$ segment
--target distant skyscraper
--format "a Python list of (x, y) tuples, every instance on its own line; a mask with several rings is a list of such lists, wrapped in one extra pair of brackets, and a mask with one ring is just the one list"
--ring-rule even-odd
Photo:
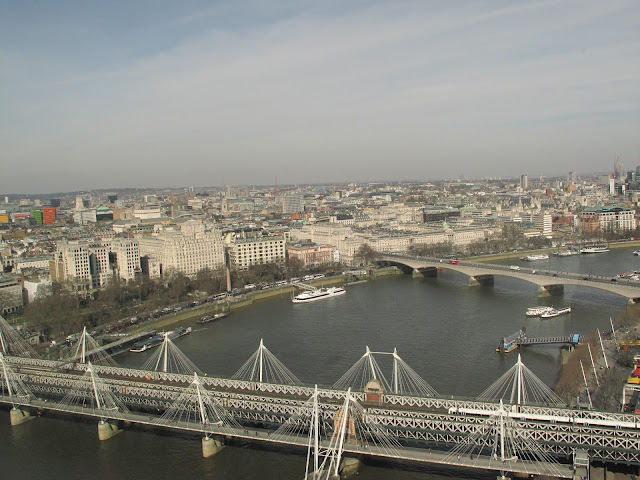
[(84, 209), (85, 205), (83, 198), (81, 196), (77, 196), (75, 202), (75, 208), (76, 210), (80, 210)]
[(577, 173), (575, 172), (569, 172), (567, 179), (569, 183), (574, 184), (578, 183), (577, 182)]
[(527, 190), (529, 188), (528, 181), (528, 176), (526, 175), (521, 175), (520, 180), (520, 185), (523, 190)]
[(304, 199), (302, 193), (290, 193), (282, 197), (283, 207), (283, 214), (299, 213), (304, 211)]

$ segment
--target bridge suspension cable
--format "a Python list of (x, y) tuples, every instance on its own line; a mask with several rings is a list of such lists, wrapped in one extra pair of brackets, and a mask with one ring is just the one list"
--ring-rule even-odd
[(193, 381), (156, 422), (159, 425), (171, 427), (182, 426), (186, 428), (196, 428), (212, 433), (231, 432), (231, 430), (242, 428), (239, 424), (225, 408), (219, 404), (212, 394), (203, 387), (197, 374), (194, 374)]
[(264, 346), (262, 338), (258, 349), (232, 377), (232, 379), (258, 382), (263, 383), (273, 383), (291, 385), (302, 385), (301, 381), (281, 362)]
[(152, 370), (165, 372), (178, 373), (189, 375), (196, 373), (201, 376), (205, 374), (177, 347), (171, 339), (168, 334), (165, 334), (163, 342), (147, 360), (141, 368), (148, 371)]
[(85, 364), (90, 362), (96, 364), (114, 366), (118, 366), (114, 359), (105, 350), (105, 346), (100, 346), (96, 340), (87, 332), (87, 328), (85, 326), (80, 337), (71, 353), (62, 359), (67, 361), (77, 362)]
[[(401, 395), (413, 395), (427, 397), (433, 397), (438, 395), (434, 389), (397, 354), (397, 348), (392, 352), (372, 352), (367, 345), (365, 353), (333, 386), (334, 389), (346, 390), (348, 387), (358, 391), (363, 391), (369, 381), (376, 380), (381, 384), (385, 392)], [(393, 360), (391, 376), (392, 380), (390, 384), (384, 375), (382, 370), (375, 359), (375, 355), (381, 355), (392, 356)]]
[(373, 419), (355, 399), (349, 387), (342, 406), (337, 410), (321, 409), (319, 394), (316, 386), (313, 396), (295, 412), (270, 438), (285, 442), (288, 438), (304, 436), (308, 437), (307, 469), (305, 478), (312, 480), (327, 480), (337, 475), (345, 445), (349, 444), (382, 455), (399, 457), (403, 448), (396, 438), (388, 434), (388, 430)]
[(533, 439), (530, 432), (519, 427), (517, 421), (509, 416), (509, 409), (500, 401), (499, 407), (494, 414), (484, 420), (474, 432), (460, 439), (460, 441), (447, 455), (447, 463), (464, 466), (476, 466), (484, 463), (484, 467), (502, 471), (510, 471), (515, 469), (517, 461), (518, 470), (533, 474), (545, 473), (553, 476), (562, 477), (560, 464)]
[(86, 371), (82, 376), (59, 403), (64, 409), (69, 411), (83, 413), (89, 410), (96, 416), (100, 417), (102, 421), (109, 419), (123, 419), (123, 413), (129, 413), (129, 411), (123, 402), (113, 393), (108, 385), (95, 373), (91, 362), (88, 362)]
[(38, 358), (37, 354), (31, 345), (25, 341), (19, 333), (0, 315), (0, 353), (7, 355), (12, 355), (26, 357)]
[(5, 361), (4, 355), (0, 352), (0, 382), (2, 398), (4, 398), (8, 395), (9, 400), (14, 407), (27, 403), (34, 396), (32, 393), (22, 380)]
[(518, 360), (513, 366), (483, 392), (477, 398), (481, 400), (494, 401), (504, 401), (512, 405), (521, 405), (534, 403), (558, 406), (565, 406), (565, 402), (559, 397), (522, 362), (521, 355), (518, 355)]

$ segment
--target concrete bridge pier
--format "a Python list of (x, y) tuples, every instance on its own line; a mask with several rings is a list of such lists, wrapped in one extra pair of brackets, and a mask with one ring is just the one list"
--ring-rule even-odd
[(469, 287), (478, 286), (494, 286), (494, 275), (490, 274), (484, 275), (469, 276)]
[(632, 306), (637, 304), (640, 303), (640, 298), (629, 298), (627, 302), (627, 306)]
[(433, 278), (437, 277), (437, 268), (433, 267), (426, 267), (418, 269), (413, 269), (412, 274), (413, 277), (422, 277)]
[(538, 295), (539, 297), (562, 296), (564, 293), (564, 285), (560, 284), (556, 284), (552, 285), (548, 285), (540, 286), (538, 290)]
[(111, 438), (120, 432), (117, 424), (108, 421), (102, 420), (98, 424), (98, 436), (101, 441), (110, 439)]
[(10, 424), (13, 426), (19, 425), (29, 420), (33, 419), (29, 411), (19, 408), (15, 407), (10, 410)]
[(359, 473), (363, 465), (361, 461), (357, 458), (343, 457), (340, 467), (340, 479), (346, 479), (351, 478)]
[(206, 437), (206, 436), (202, 438), (202, 447), (203, 457), (206, 458), (213, 456), (223, 449), (224, 446), (223, 441), (223, 437), (216, 438), (212, 437)]

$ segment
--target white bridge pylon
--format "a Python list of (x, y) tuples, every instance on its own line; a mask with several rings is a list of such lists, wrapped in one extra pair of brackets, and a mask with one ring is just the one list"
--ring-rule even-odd
[(503, 401), (512, 405), (524, 405), (533, 403), (554, 406), (564, 406), (567, 404), (559, 397), (522, 362), (520, 354), (518, 357), (517, 362), (497, 380), (483, 392), (479, 395), (478, 399), (488, 401)]
[(21, 405), (29, 403), (29, 400), (34, 396), (32, 393), (20, 378), (5, 361), (4, 354), (0, 352), (0, 395), (4, 398), (8, 395), (9, 400), (12, 404), (14, 408)]
[(89, 362), (85, 372), (82, 376), (59, 403), (63, 410), (83, 413), (89, 410), (103, 422), (109, 419), (123, 419), (123, 414), (129, 413), (128, 409), (125, 405), (100, 378), (95, 372), (91, 362)]
[(7, 321), (0, 315), (0, 352), (4, 355), (12, 355), (25, 357), (38, 358), (38, 356), (35, 351)]
[(219, 403), (212, 394), (203, 387), (197, 374), (194, 375), (193, 381), (156, 422), (159, 425), (170, 427), (182, 427), (190, 429), (196, 429), (206, 432), (207, 436), (213, 433), (232, 433), (232, 430), (242, 428), (229, 412)]
[(232, 379), (250, 381), (264, 383), (271, 383), (289, 385), (302, 385), (302, 383), (297, 377), (264, 346), (262, 338), (258, 349), (232, 377)]
[(86, 364), (89, 363), (114, 366), (118, 366), (114, 359), (110, 355), (105, 352), (105, 347), (101, 347), (93, 337), (87, 332), (87, 328), (85, 326), (79, 339), (72, 353), (64, 358), (64, 360)]
[(313, 396), (303, 405), (271, 436), (272, 440), (286, 442), (292, 439), (303, 437), (308, 437), (308, 453), (305, 480), (327, 480), (339, 477), (339, 470), (345, 446), (351, 445), (362, 449), (366, 449), (381, 455), (399, 457), (402, 447), (397, 439), (387, 434), (387, 429), (379, 425), (359, 404), (348, 389), (342, 406), (338, 409), (321, 408), (318, 389), (316, 385)]
[(170, 338), (168, 334), (164, 334), (164, 338), (163, 342), (160, 346), (147, 360), (142, 366), (142, 370), (149, 370), (184, 374), (189, 375), (196, 373), (201, 376), (205, 376), (203, 372), (178, 348)]
[(501, 400), (498, 409), (477, 426), (475, 432), (461, 438), (458, 443), (448, 454), (446, 458), (448, 464), (470, 467), (479, 467), (496, 470), (503, 472), (510, 471), (522, 471), (532, 474), (541, 474), (562, 477), (561, 466), (557, 460), (543, 450), (541, 446), (533, 439), (528, 431), (519, 427), (518, 421), (510, 416), (510, 406), (505, 406)]
[[(371, 380), (378, 380), (385, 392), (400, 395), (412, 395), (426, 397), (433, 397), (438, 396), (437, 392), (416, 372), (400, 358), (395, 347), (393, 352), (372, 352), (367, 345), (365, 353), (333, 386), (334, 389), (344, 390), (351, 388), (361, 392)], [(386, 356), (393, 356), (392, 377), (391, 385), (387, 380), (375, 359), (375, 355)]]

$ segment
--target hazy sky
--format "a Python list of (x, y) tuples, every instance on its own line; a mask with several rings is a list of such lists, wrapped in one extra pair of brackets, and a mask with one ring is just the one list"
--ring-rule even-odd
[(345, 181), (430, 179), (483, 176), (547, 175), (610, 170), (617, 152), (628, 170), (640, 163), (640, 2), (636, 0), (462, 1), (316, 1), (135, 1), (0, 1), (0, 193), (49, 192), (128, 186), (197, 186), (235, 184), (279, 184)]

